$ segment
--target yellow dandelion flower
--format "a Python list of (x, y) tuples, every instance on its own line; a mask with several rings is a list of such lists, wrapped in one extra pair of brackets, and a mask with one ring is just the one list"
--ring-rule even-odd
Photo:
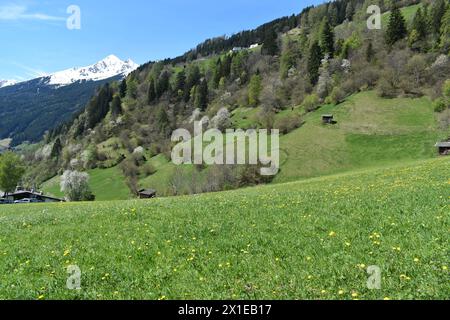
[(39, 295), (38, 298), (38, 300), (42, 300), (46, 297), (43, 295)]
[(339, 290), (338, 293), (340, 295), (344, 295), (345, 293), (345, 291), (343, 290)]
[(336, 232), (332, 231), (329, 233), (329, 237), (336, 237), (337, 233), (336, 235)]

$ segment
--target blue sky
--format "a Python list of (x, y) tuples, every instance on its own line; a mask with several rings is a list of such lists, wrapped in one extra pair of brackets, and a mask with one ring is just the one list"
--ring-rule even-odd
[[(2, 38), (2, 44), (0, 52), (0, 79), (8, 79), (25, 80), (72, 67), (89, 65), (113, 53), (123, 60), (130, 58), (140, 64), (148, 61), (177, 56), (194, 47), (205, 39), (256, 27), (275, 18), (300, 12), (307, 5), (323, 3), (323, 0), (229, 0), (225, 1), (199, 0), (69, 0), (0, 0), (0, 27)], [(71, 5), (77, 5), (81, 11), (81, 30), (68, 30), (65, 22), (69, 16), (66, 9)]]

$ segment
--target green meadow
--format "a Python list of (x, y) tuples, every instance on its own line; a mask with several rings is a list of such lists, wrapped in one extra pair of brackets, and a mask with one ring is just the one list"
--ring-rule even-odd
[[(450, 164), (447, 158), (419, 160), (385, 169), (368, 169), (289, 183), (263, 186), (235, 191), (186, 197), (162, 198), (149, 201), (124, 201), (3, 206), (0, 215), (0, 298), (31, 299), (447, 299), (450, 295), (449, 279), (450, 181)], [(81, 270), (81, 291), (70, 291), (66, 287), (68, 265), (77, 265)], [(381, 290), (367, 289), (367, 266), (378, 266), (382, 272)]]

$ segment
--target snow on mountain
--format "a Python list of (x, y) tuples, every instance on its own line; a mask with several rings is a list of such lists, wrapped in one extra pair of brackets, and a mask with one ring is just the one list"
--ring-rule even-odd
[(113, 55), (111, 55), (93, 65), (82, 67), (77, 67), (54, 73), (48, 77), (48, 85), (66, 86), (79, 81), (88, 80), (97, 81), (107, 79), (119, 75), (127, 76), (128, 74), (137, 69), (139, 65), (130, 60), (123, 61)]
[(14, 85), (17, 84), (17, 81), (13, 80), (0, 80), (0, 88), (1, 88)]

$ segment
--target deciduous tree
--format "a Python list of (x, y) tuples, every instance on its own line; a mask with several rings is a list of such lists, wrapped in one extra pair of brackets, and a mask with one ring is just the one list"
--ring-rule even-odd
[(25, 169), (21, 160), (18, 155), (17, 155), (12, 152), (7, 152), (0, 155), (0, 189), (8, 193), (13, 192), (18, 184), (22, 177), (25, 172)]

